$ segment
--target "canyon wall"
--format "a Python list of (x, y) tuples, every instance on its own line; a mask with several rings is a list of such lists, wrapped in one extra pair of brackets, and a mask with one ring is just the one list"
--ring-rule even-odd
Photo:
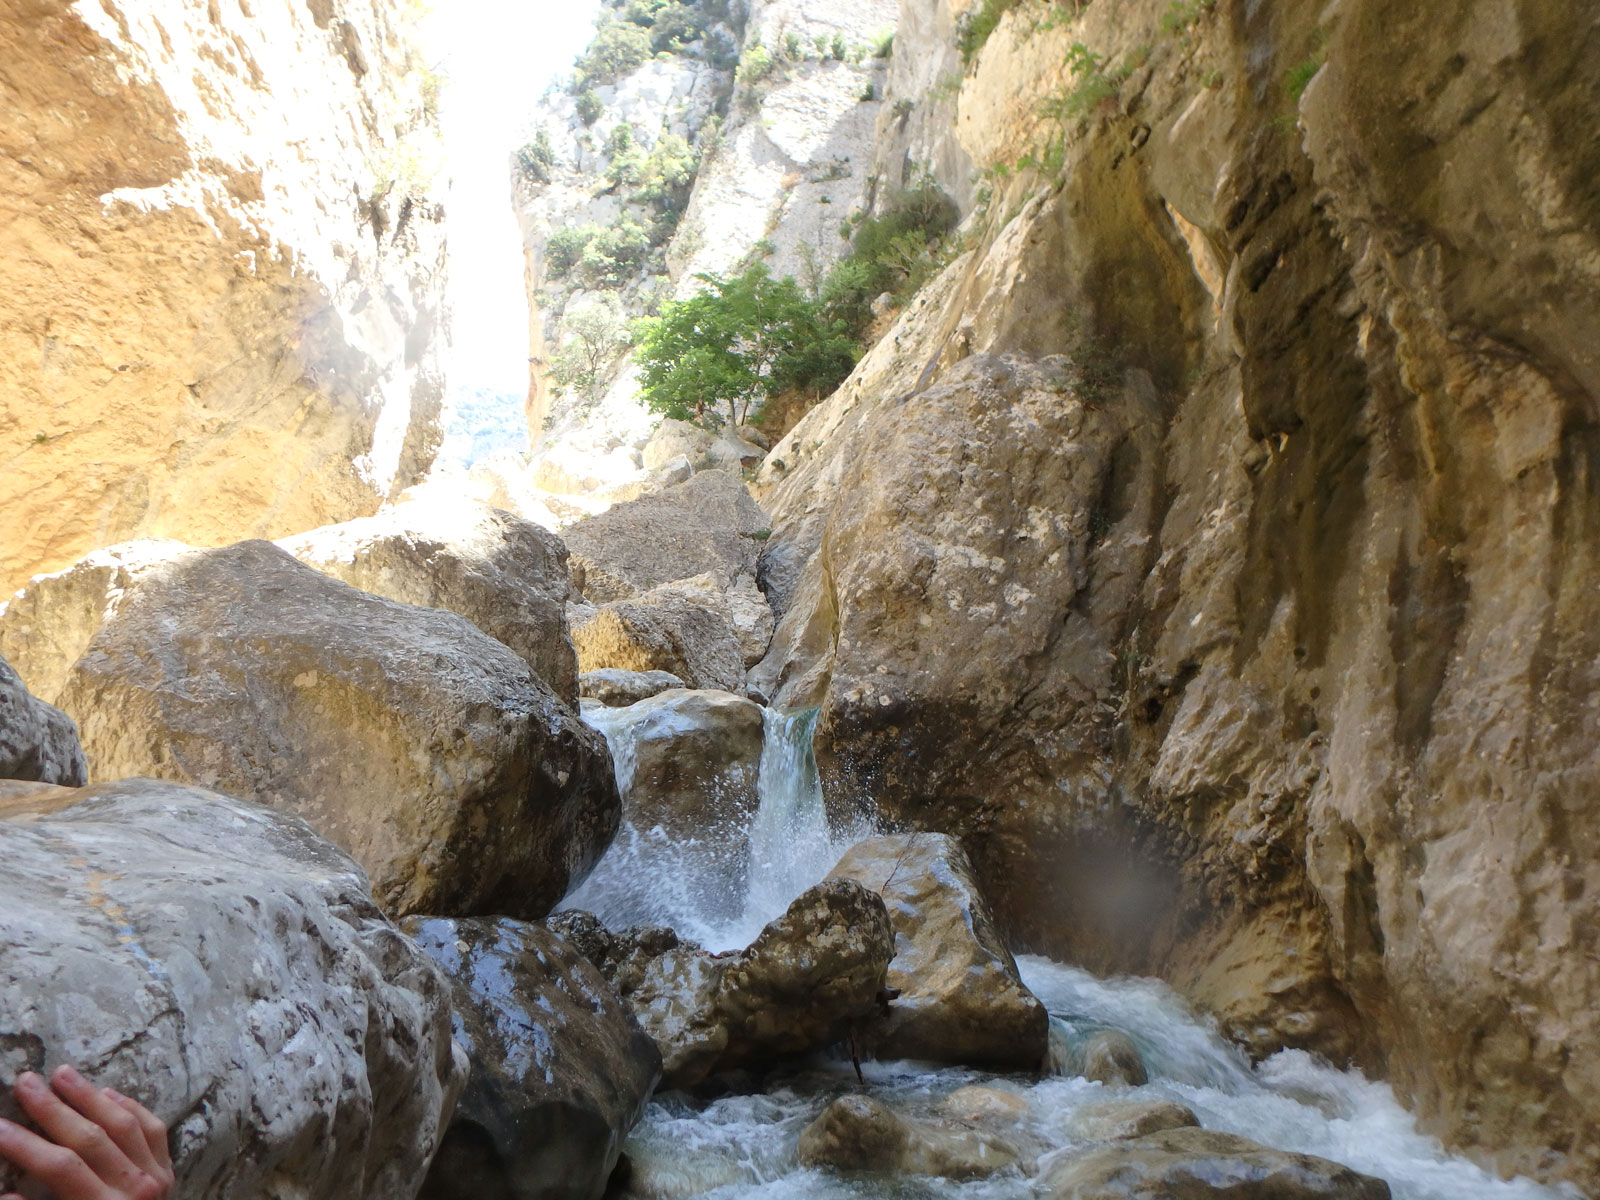
[[(1099, 0), (1083, 7), (1013, 5), (959, 79), (953, 139), (984, 172), (965, 254), (922, 292), (844, 386), (772, 449), (759, 478), (775, 527), (762, 572), (782, 621), (753, 682), (785, 704), (822, 706), (818, 743), (836, 803), (874, 807), (890, 822), (960, 834), (1016, 943), (1103, 970), (1154, 973), (1173, 981), (1256, 1053), (1299, 1045), (1386, 1075), (1427, 1129), (1500, 1169), (1600, 1187), (1599, 819), (1600, 651), (1599, 357), (1600, 17), (1544, 0), (1264, 5), (1253, 0)], [(939, 0), (905, 0), (896, 58), (949, 58), (965, 17)]]
[(0, 437), (0, 589), (9, 592), (33, 573), (61, 568), (89, 550), (140, 535), (165, 535), (201, 545), (290, 533), (369, 512), (425, 472), (437, 446), (442, 384), (443, 213), (427, 193), (434, 146), (433, 87), (413, 42), (411, 8), (385, 0), (235, 0), (177, 6), (21, 0), (0, 10), (0, 138)]
[[(699, 273), (733, 274), (757, 261), (812, 288), (850, 247), (843, 225), (917, 170), (909, 155), (930, 140), (925, 130), (879, 160), (880, 130), (890, 118), (884, 102), (897, 10), (892, 0), (753, 0), (743, 3), (695, 0), (688, 5), (704, 32), (621, 70), (582, 78), (585, 61), (599, 71), (593, 49), (579, 65), (580, 81), (541, 100), (513, 177), (514, 204), (523, 235), (531, 313), (529, 420), (535, 443), (531, 482), (556, 493), (577, 494), (620, 483), (641, 467), (640, 451), (660, 418), (643, 406), (629, 354), (628, 320), (657, 312), (662, 301), (700, 291)], [(590, 256), (575, 263), (560, 241), (590, 230), (609, 231), (580, 250)], [(966, 187), (971, 173), (958, 150), (949, 176)], [(572, 379), (573, 356), (588, 360), (584, 378)], [(652, 161), (665, 162), (672, 178), (664, 183)], [(647, 31), (660, 44), (661, 25)]]

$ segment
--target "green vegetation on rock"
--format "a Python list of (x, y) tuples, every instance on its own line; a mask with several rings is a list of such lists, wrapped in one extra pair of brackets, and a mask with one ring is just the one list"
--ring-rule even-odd
[(652, 409), (670, 417), (704, 424), (745, 423), (755, 405), (783, 392), (806, 389), (820, 395), (837, 386), (853, 367), (858, 349), (843, 323), (829, 318), (818, 303), (808, 298), (792, 278), (773, 279), (764, 264), (755, 264), (737, 276), (700, 275), (706, 290), (686, 300), (666, 303), (660, 317), (644, 323), (638, 357), (645, 400)]

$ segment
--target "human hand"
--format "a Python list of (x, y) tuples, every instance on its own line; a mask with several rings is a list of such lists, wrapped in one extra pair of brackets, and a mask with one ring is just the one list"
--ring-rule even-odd
[[(13, 1085), (17, 1100), (46, 1136), (41, 1136), (17, 1124), (0, 1119), (0, 1157), (24, 1171), (26, 1180), (47, 1186), (57, 1200), (168, 1200), (175, 1182), (164, 1123), (135, 1101), (109, 1088), (97, 1089), (71, 1067), (63, 1066), (54, 1071), (49, 1084), (37, 1074), (22, 1073)], [(7, 1192), (0, 1200), (25, 1200), (19, 1192)]]

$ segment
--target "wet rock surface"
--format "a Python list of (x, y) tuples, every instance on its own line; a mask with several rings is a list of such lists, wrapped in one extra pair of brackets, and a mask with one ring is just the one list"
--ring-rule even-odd
[(664, 671), (631, 671), (614, 668), (601, 668), (584, 672), (579, 678), (579, 692), (581, 697), (594, 699), (609, 707), (626, 707), (668, 690), (684, 688), (683, 679)]
[(466, 1064), (451, 1044), (449, 984), (437, 967), (380, 914), (357, 863), (294, 817), (193, 787), (147, 779), (72, 790), (15, 784), (0, 811), (0, 1115), (17, 1120), (9, 1085), (16, 1072), (73, 1063), (97, 1083), (134, 1095), (169, 1124), (180, 1196), (301, 1196), (311, 1200), (386, 1200), (414, 1195), (465, 1079)]
[(1091, 1034), (1083, 1048), (1082, 1075), (1087, 1079), (1109, 1085), (1140, 1086), (1148, 1082), (1148, 1073), (1139, 1049), (1130, 1036), (1115, 1030), (1102, 1030)]
[[(408, 606), (363, 593), (298, 562), (269, 542), (248, 542), (217, 550), (179, 550), (130, 574), (86, 569), (87, 582), (121, 579), (110, 614), (66, 675), (58, 703), (76, 719), (97, 780), (143, 774), (217, 787), (300, 816), (363, 863), (380, 904), (393, 915), (432, 910), (542, 916), (598, 860), (618, 826), (620, 803), (606, 746), (511, 651), (454, 613)], [(59, 642), (44, 618), (57, 610), (70, 619), (74, 603), (49, 604), (51, 590), (77, 602), (86, 580), (69, 573), (36, 581), (30, 641)]]
[(907, 1118), (869, 1096), (847, 1096), (833, 1102), (800, 1135), (799, 1156), (802, 1165), (851, 1171), (935, 1176), (955, 1180), (978, 1179), (1019, 1164), (1022, 1152), (1007, 1140), (988, 1134)]
[(659, 1051), (597, 970), (577, 949), (543, 926), (509, 920), (412, 917), (401, 927), (451, 979), (454, 998), (454, 1036), (471, 1064), (470, 1077), (419, 1195), (425, 1200), (598, 1200), (616, 1164), (624, 1138), (637, 1120), (662, 1070)]
[(586, 914), (560, 914), (555, 920), (600, 967), (661, 1050), (664, 1067), (662, 1088), (686, 1087), (726, 1068), (767, 1065), (777, 1059), (834, 1044), (879, 1006), (893, 945), (887, 914), (879, 897), (851, 881), (829, 880), (803, 893), (743, 951), (713, 956), (667, 929), (646, 927), (612, 935)]
[(87, 766), (74, 722), (65, 713), (33, 696), (17, 673), (4, 659), (0, 657), (0, 779), (13, 779), (77, 787), (87, 782)]
[(1389, 1200), (1391, 1190), (1383, 1181), (1359, 1174), (1329, 1160), (1270, 1149), (1235, 1135), (1186, 1127), (1132, 1139), (1060, 1161), (1040, 1175), (1039, 1192), (1050, 1200), (1204, 1200), (1222, 1196), (1233, 1200)]
[(479, 504), (412, 501), (387, 509), (377, 516), (325, 527), (277, 542), (299, 560), (358, 589), (402, 603), (456, 612), (519, 655), (560, 700), (575, 709), (578, 701), (577, 662), (567, 627), (565, 605), (573, 594), (564, 545), (556, 535), (510, 513)]
[(1092, 1141), (1112, 1141), (1145, 1136), (1165, 1130), (1199, 1126), (1200, 1122), (1192, 1111), (1184, 1105), (1169, 1101), (1134, 1101), (1130, 1100), (1087, 1106), (1074, 1114), (1073, 1129), (1079, 1136)]
[(885, 1016), (869, 1024), (863, 1041), (875, 1056), (1037, 1070), (1046, 1059), (1049, 1018), (1044, 1008), (1020, 981), (1015, 962), (975, 881), (973, 869), (959, 842), (941, 834), (896, 834), (867, 840), (851, 848), (829, 877), (852, 879), (883, 896), (895, 933), (895, 952), (887, 982), (900, 993)]

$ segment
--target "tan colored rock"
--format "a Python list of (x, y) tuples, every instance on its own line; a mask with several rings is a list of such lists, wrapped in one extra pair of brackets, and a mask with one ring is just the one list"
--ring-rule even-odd
[(957, 1089), (944, 1098), (939, 1107), (956, 1119), (979, 1122), (990, 1122), (1009, 1125), (1019, 1122), (1028, 1114), (1027, 1099), (1017, 1093), (983, 1085), (968, 1085)]
[[(144, 778), (79, 789), (45, 788), (31, 800), (0, 806), (0, 810), (0, 1116), (21, 1121), (10, 1087), (17, 1072), (76, 1064), (97, 1083), (136, 1096), (170, 1126), (178, 1195), (252, 1197), (292, 1194), (310, 1200), (391, 1200), (414, 1195), (467, 1078), (467, 1063), (452, 1041), (450, 989), (441, 971), (378, 911), (359, 865), (296, 818), (202, 789)], [(10, 1167), (0, 1160), (0, 1187), (11, 1190)]]
[(594, 604), (636, 597), (663, 584), (708, 573), (723, 587), (741, 575), (754, 573), (759, 544), (752, 535), (771, 526), (738, 477), (726, 471), (701, 471), (682, 484), (616, 507), (570, 526), (564, 533), (575, 579), (585, 599)]
[(79, 787), (87, 782), (87, 766), (74, 723), (64, 712), (34, 697), (4, 658), (0, 658), (0, 779)]
[(0, 44), (6, 45), (6, 117), (0, 129), (0, 189), (8, 216), (0, 240), (6, 283), (0, 298), (0, 442), (10, 447), (0, 490), (0, 592), (9, 593), (34, 573), (62, 568), (98, 546), (154, 534), (205, 544), (284, 534), (368, 513), (425, 472), (440, 441), (443, 215), (422, 172), (400, 165), (429, 160), (436, 137), (412, 15), (394, 4), (357, 0), (332, 6), (258, 0), (251, 15), (188, 7), (158, 14), (143, 4), (42, 1), (0, 16)]
[(624, 818), (640, 829), (662, 826), (674, 840), (705, 838), (737, 844), (745, 840), (757, 806), (757, 783), (763, 744), (763, 715), (760, 706), (723, 690), (668, 690), (630, 706), (625, 713), (627, 767), (619, 773), (624, 795)]
[(684, 457), (691, 463), (701, 458), (716, 439), (716, 435), (689, 422), (664, 418), (641, 451), (644, 469), (655, 470), (680, 457)]
[(604, 668), (583, 673), (579, 678), (579, 690), (582, 697), (588, 699), (592, 698), (609, 707), (626, 707), (668, 690), (684, 688), (684, 681), (665, 671), (638, 672), (611, 668)]
[(1021, 1155), (1017, 1147), (1004, 1139), (976, 1131), (941, 1127), (933, 1122), (910, 1120), (869, 1096), (852, 1095), (834, 1101), (801, 1133), (798, 1150), (802, 1165), (856, 1171), (934, 1176), (955, 1180), (979, 1179), (1018, 1165)]
[(1199, 1121), (1188, 1107), (1172, 1101), (1121, 1101), (1082, 1107), (1072, 1113), (1071, 1130), (1076, 1136), (1093, 1141), (1110, 1141), (1141, 1137), (1166, 1130), (1199, 1126)]
[(917, 1059), (1037, 1071), (1047, 1055), (1048, 1017), (1044, 1007), (1020, 981), (1015, 963), (976, 884), (969, 859), (956, 840), (937, 834), (897, 834), (862, 841), (850, 849), (829, 876), (854, 880), (883, 896), (895, 930), (895, 957), (890, 966), (889, 986), (900, 991), (886, 1016), (868, 1026), (864, 1039), (876, 1057)]
[[(1163, 3), (1084, 7), (1057, 30), (1037, 30), (1025, 5), (1006, 14), (961, 85), (959, 140), (981, 165), (1012, 163), (1049, 137), (1049, 100), (1078, 85), (1065, 64), (1075, 42), (1104, 57), (1115, 91), (1066, 134), (1060, 173), (1013, 172), (963, 255), (913, 301), (848, 382), (774, 447), (757, 481), (780, 544), (808, 559), (754, 685), (784, 701), (824, 703), (817, 750), (836, 790), (854, 785), (909, 825), (962, 835), (1007, 933), (1096, 971), (1161, 974), (1258, 1055), (1291, 1044), (1384, 1071), (1425, 1128), (1495, 1169), (1600, 1188), (1600, 1146), (1588, 1133), (1600, 1096), (1600, 966), (1587, 948), (1600, 900), (1595, 791), (1600, 723), (1600, 558), (1590, 466), (1600, 312), (1594, 304), (1600, 213), (1570, 130), (1595, 125), (1590, 28), (1569, 4), (1422, 3), (1397, 11), (1373, 0), (1261, 21), (1203, 16), (1179, 40), (1162, 33)], [(1065, 353), (1089, 366), (1092, 414), (1069, 436), (1054, 414), (996, 392), (993, 413), (949, 414), (922, 401), (985, 355)], [(1036, 624), (1007, 602), (1012, 583), (1043, 602)], [(1101, 487), (1064, 486), (1088, 461)], [(1132, 409), (1125, 383), (1143, 381), (1149, 402)], [(1287, 79), (1307, 84), (1283, 121)], [(1057, 452), (1048, 467), (1021, 429)]]
[[(96, 781), (138, 774), (202, 784), (300, 815), (362, 862), (386, 911), (507, 912), (540, 917), (591, 868), (615, 832), (621, 806), (604, 744), (511, 651), (453, 613), (404, 605), (363, 593), (301, 564), (270, 542), (248, 542), (216, 550), (181, 549), (118, 577), (118, 588), (101, 598), (104, 623), (66, 674), (58, 702), (77, 719)], [(57, 609), (49, 595), (60, 588), (64, 617), (80, 619), (88, 584), (112, 572), (105, 554), (80, 570), (41, 579), (13, 610), (42, 615)], [(36, 623), (32, 635), (55, 647), (66, 641)]]
[(716, 612), (726, 619), (738, 640), (744, 665), (748, 668), (760, 662), (767, 652), (774, 629), (774, 615), (753, 574), (742, 574), (726, 585), (719, 585), (715, 577), (708, 573), (664, 585), (647, 593), (643, 599), (650, 601), (669, 596), (681, 596)]
[(744, 677), (743, 658), (735, 631), (725, 617), (705, 605), (669, 593), (637, 601), (619, 601), (596, 608), (577, 604), (568, 609), (571, 633), (581, 672), (614, 669), (638, 672), (664, 671), (677, 677), (693, 689), (741, 690)]
[(1141, 1086), (1148, 1082), (1148, 1073), (1138, 1048), (1129, 1036), (1117, 1030), (1101, 1030), (1091, 1035), (1084, 1045), (1082, 1075), (1087, 1079), (1108, 1085), (1127, 1086)]
[(280, 540), (278, 544), (299, 560), (358, 589), (403, 603), (456, 612), (517, 653), (566, 705), (578, 706), (577, 662), (567, 626), (565, 606), (573, 591), (567, 568), (565, 547), (557, 536), (512, 514), (479, 504), (412, 501), (385, 510), (378, 515)]
[(1388, 1184), (1322, 1158), (1274, 1150), (1235, 1135), (1192, 1128), (1182, 1128), (1113, 1143), (1080, 1156), (1065, 1158), (1044, 1172), (1038, 1183), (1039, 1195), (1054, 1200), (1205, 1200), (1209, 1197), (1226, 1197), (1230, 1200), (1390, 1200)]

